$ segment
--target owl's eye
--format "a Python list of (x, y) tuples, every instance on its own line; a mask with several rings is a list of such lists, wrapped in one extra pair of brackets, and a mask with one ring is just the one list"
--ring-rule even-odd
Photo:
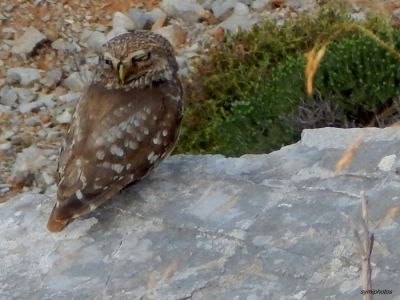
[(112, 61), (109, 59), (104, 59), (105, 64), (112, 66)]
[(133, 63), (137, 61), (144, 61), (149, 59), (150, 57), (150, 52), (142, 52), (138, 53), (139, 54), (133, 56), (131, 60), (132, 60), (132, 64)]

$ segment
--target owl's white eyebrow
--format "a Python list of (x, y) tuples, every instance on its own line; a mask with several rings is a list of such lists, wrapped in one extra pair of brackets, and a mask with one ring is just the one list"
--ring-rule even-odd
[(139, 51), (136, 51), (129, 55), (127, 59), (124, 60), (125, 64), (126, 63), (132, 60), (132, 58), (138, 58), (143, 57), (149, 54), (149, 51), (141, 50), (137, 50)]
[(107, 58), (113, 60), (114, 58), (110, 53), (106, 52), (103, 54), (104, 59), (105, 58)]

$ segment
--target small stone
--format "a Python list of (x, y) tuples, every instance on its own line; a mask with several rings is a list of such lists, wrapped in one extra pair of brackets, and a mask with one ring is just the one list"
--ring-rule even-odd
[(167, 18), (167, 14), (162, 10), (161, 9), (156, 7), (150, 11), (145, 13), (145, 17), (147, 21), (147, 22), (154, 23), (159, 19), (164, 18), (164, 17)]
[(215, 17), (219, 19), (224, 19), (230, 11), (232, 11), (237, 3), (240, 1), (238, 0), (217, 0), (212, 3), (211, 8)]
[(4, 10), (8, 12), (11, 12), (13, 9), (17, 7), (17, 5), (13, 3), (5, 5)]
[(107, 41), (121, 34), (128, 32), (125, 28), (119, 27), (116, 28), (109, 32), (106, 36), (106, 41)]
[(0, 91), (0, 104), (10, 107), (14, 107), (17, 105), (18, 95), (15, 90), (7, 86), (4, 86)]
[(11, 108), (8, 106), (7, 106), (0, 104), (0, 113), (6, 113), (11, 111)]
[(62, 75), (63, 74), (61, 69), (59, 68), (55, 68), (47, 73), (46, 79), (41, 82), (44, 85), (51, 88), (52, 87), (54, 87), (61, 81)]
[(47, 39), (51, 42), (53, 42), (59, 38), (59, 34), (60, 34), (58, 25), (53, 27), (44, 28), (43, 30), (43, 33), (46, 35)]
[(74, 51), (78, 51), (78, 47), (74, 44), (68, 42), (61, 38), (60, 38), (51, 43), (51, 47), (56, 50), (61, 51), (69, 51), (73, 52)]
[(42, 70), (31, 68), (15, 67), (17, 68), (11, 68), (7, 70), (7, 82), (11, 84), (18, 83), (24, 85), (28, 85), (34, 81), (39, 79), (41, 77), (41, 73), (43, 73), (43, 70)]
[(35, 98), (35, 94), (34, 93), (31, 89), (21, 88), (11, 88), (7, 86), (6, 86), (0, 90), (0, 104), (2, 104), (11, 107), (17, 107), (17, 104), (20, 103), (30, 102)]
[(234, 10), (234, 14), (237, 15), (248, 15), (249, 13), (249, 7), (246, 5), (240, 2), (239, 2), (235, 5)]
[(221, 42), (223, 39), (225, 34), (225, 30), (221, 27), (218, 27), (213, 31), (212, 36), (213, 40), (217, 42)]
[(43, 179), (46, 185), (49, 186), (53, 185), (55, 182), (55, 181), (54, 177), (49, 174), (46, 172), (42, 173)]
[(160, 3), (160, 7), (169, 15), (175, 17), (180, 18), (187, 22), (192, 23), (196, 23), (205, 15), (205, 11), (203, 7), (196, 2), (198, 1), (192, 0), (183, 1), (175, 0), (164, 0)]
[(266, 9), (269, 5), (271, 1), (272, 0), (256, 0), (251, 3), (251, 8), (256, 11), (259, 12), (260, 12)]
[(131, 8), (128, 12), (128, 17), (137, 25), (137, 29), (143, 29), (145, 26), (147, 22), (147, 20), (145, 14), (141, 9), (135, 8)]
[(358, 12), (356, 13), (352, 13), (350, 16), (351, 19), (355, 21), (362, 21), (366, 19), (366, 13), (364, 12)]
[(4, 193), (3, 194), (8, 192), (8, 190), (9, 192), (12, 186), (8, 184), (0, 184), (0, 193)]
[(161, 17), (152, 25), (151, 30), (151, 31), (155, 32), (157, 30), (163, 27), (167, 19), (167, 16), (166, 15)]
[(6, 39), (11, 40), (15, 39), (16, 30), (14, 28), (10, 27), (4, 27), (2, 30), (2, 39)]
[(25, 149), (17, 155), (16, 161), (13, 167), (12, 172), (10, 179), (13, 183), (24, 185), (29, 185), (33, 184), (34, 179), (41, 171), (42, 167), (46, 164), (47, 160), (44, 154), (44, 151), (33, 145)]
[(69, 124), (71, 122), (72, 116), (70, 112), (66, 110), (63, 113), (56, 117), (57, 122), (61, 124)]
[(50, 95), (52, 94), (48, 95), (44, 95), (40, 97), (35, 101), (27, 103), (23, 103), (19, 106), (19, 110), (21, 113), (25, 113), (37, 110), (42, 107), (52, 108), (55, 104), (53, 100), (54, 100), (54, 95)]
[(40, 117), (40, 121), (44, 124), (50, 123), (52, 119), (50, 115), (46, 114), (41, 114)]
[(185, 76), (185, 77), (189, 76), (189, 69), (187, 65), (187, 58), (182, 56), (176, 56), (176, 59), (179, 67), (178, 74), (180, 76)]
[(82, 28), (80, 24), (81, 23), (75, 22), (77, 23), (73, 23), (71, 26), (71, 30), (76, 33), (80, 33), (82, 32)]
[(103, 33), (107, 31), (108, 31), (108, 27), (104, 25), (100, 24), (97, 24), (96, 27), (96, 31), (103, 32)]
[(247, 30), (251, 29), (254, 24), (256, 24), (257, 20), (256, 18), (248, 16), (240, 15), (233, 14), (228, 18), (224, 21), (217, 26), (219, 26), (232, 33), (237, 33), (238, 29), (240, 28), (244, 30)]
[(211, 8), (211, 6), (214, 1), (212, 0), (202, 0), (204, 1), (200, 1), (200, 3), (204, 9), (210, 10)]
[(170, 25), (158, 29), (155, 32), (161, 35), (169, 41), (175, 49), (177, 49), (186, 43), (187, 35), (187, 34), (180, 26), (176, 25)]
[(85, 28), (80, 35), (80, 37), (79, 38), (81, 43), (86, 43), (86, 42), (89, 37), (93, 32), (94, 31)]
[(392, 16), (397, 19), (400, 19), (400, 8), (398, 8), (392, 11)]
[(24, 54), (26, 55), (31, 53), (36, 47), (36, 46), (47, 39), (46, 36), (39, 31), (34, 27), (29, 27), (20, 38), (15, 41), (11, 51), (14, 54)]
[(396, 155), (394, 154), (392, 155), (386, 156), (382, 158), (378, 165), (378, 169), (379, 169), (382, 171), (387, 172), (391, 171), (395, 163), (396, 159)]
[(86, 41), (89, 49), (94, 51), (98, 51), (106, 41), (106, 37), (104, 33), (96, 31), (94, 31), (89, 37)]
[(9, 51), (2, 51), (4, 50), (0, 51), (0, 59), (4, 60), (9, 58), (10, 56), (11, 55)]
[(11, 149), (12, 145), (11, 142), (7, 142), (5, 143), (1, 143), (0, 146), (0, 151), (6, 151), (10, 149)]
[[(34, 115), (26, 119), (25, 120), (25, 124), (28, 126), (36, 126), (41, 125), (41, 121), (39, 116), (38, 115)], [(40, 132), (39, 133), (40, 135)]]
[(85, 84), (80, 72), (72, 72), (64, 81), (63, 79), (62, 85), (67, 88), (73, 91), (81, 91), (85, 86)]
[(30, 102), (34, 100), (36, 96), (32, 89), (24, 88), (13, 88), (13, 90), (17, 93), (18, 97), (18, 102), (21, 103), (25, 103)]
[(122, 28), (126, 30), (131, 30), (138, 29), (139, 27), (133, 20), (126, 15), (120, 12), (116, 12), (114, 15), (112, 23), (114, 25), (112, 25), (114, 30), (118, 28)]
[(73, 92), (69, 92), (69, 93), (63, 95), (59, 97), (59, 100), (63, 102), (70, 103), (68, 102), (73, 102), (77, 101), (80, 97), (80, 93)]

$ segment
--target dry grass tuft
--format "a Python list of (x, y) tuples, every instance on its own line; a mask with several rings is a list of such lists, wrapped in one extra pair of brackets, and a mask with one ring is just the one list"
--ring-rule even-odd
[(305, 56), (306, 56), (307, 62), (305, 70), (306, 82), (306, 89), (307, 95), (311, 96), (313, 93), (313, 80), (316, 72), (325, 53), (326, 49), (326, 45), (323, 45), (317, 52), (315, 48), (314, 47), (311, 51), (307, 52)]
[(356, 155), (359, 148), (363, 142), (365, 137), (365, 134), (360, 134), (356, 139), (344, 152), (340, 159), (337, 161), (336, 166), (336, 173), (342, 172), (345, 169), (350, 165)]

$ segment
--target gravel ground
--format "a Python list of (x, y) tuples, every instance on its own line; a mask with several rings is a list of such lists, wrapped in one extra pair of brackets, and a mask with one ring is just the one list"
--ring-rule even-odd
[[(160, 33), (170, 40), (175, 48), (181, 76), (186, 77), (190, 74), (192, 62), (204, 54), (204, 45), (209, 42), (219, 42), (225, 31), (234, 32), (240, 27), (247, 29), (266, 18), (270, 18), (280, 24), (289, 18), (296, 18), (300, 13), (313, 11), (318, 5), (317, 0), (215, 0), (189, 0), (185, 1), (169, 0), (158, 1), (88, 0), (34, 0), (30, 1), (14, 0), (3, 0), (0, 4), (0, 202), (21, 191), (32, 190), (43, 193), (49, 190), (55, 190), (56, 169), (59, 145), (70, 121), (71, 113), (79, 97), (81, 91), (90, 80), (93, 68), (97, 62), (96, 52), (103, 42), (120, 33), (136, 29), (147, 29)], [(385, 8), (390, 9), (394, 17), (400, 17), (400, 5), (393, 1), (384, 1)], [(354, 18), (360, 18), (364, 16), (366, 9), (354, 4)]]

